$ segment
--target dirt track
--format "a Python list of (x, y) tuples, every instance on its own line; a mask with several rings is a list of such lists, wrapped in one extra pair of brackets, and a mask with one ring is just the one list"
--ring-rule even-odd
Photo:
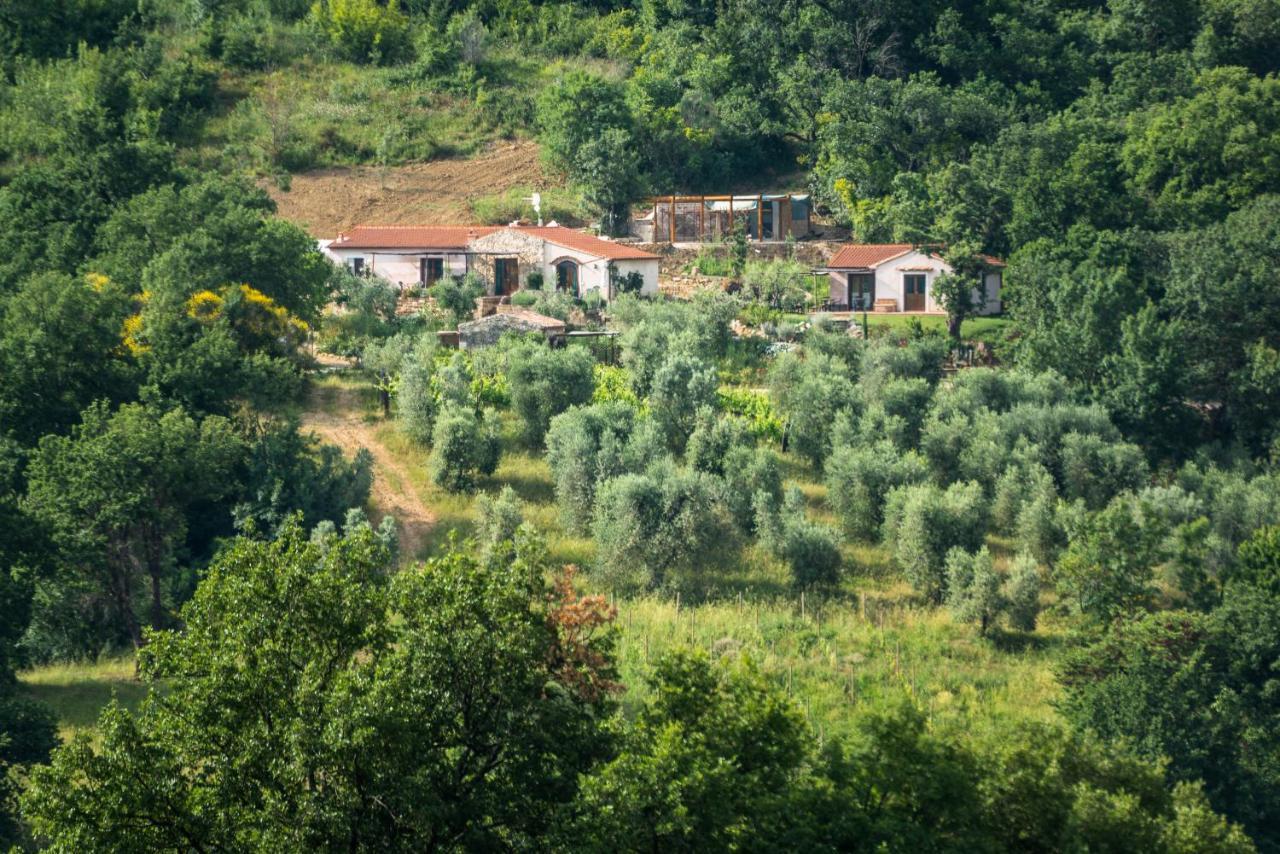
[(435, 523), (435, 517), (415, 492), (408, 472), (404, 466), (376, 437), (374, 427), (364, 421), (361, 407), (355, 391), (348, 388), (313, 388), (309, 404), (302, 420), (303, 427), (318, 434), (323, 441), (339, 446), (349, 458), (363, 447), (372, 454), (374, 463), (371, 502), (376, 512), (373, 521), (376, 525), (384, 515), (390, 514), (396, 519), (399, 535), (401, 563), (408, 563), (417, 557), (421, 550), (427, 533)]
[(324, 169), (293, 176), (287, 193), (272, 185), (266, 186), (278, 206), (279, 215), (299, 225), (317, 237), (332, 237), (342, 230), (360, 223), (401, 224), (433, 224), (464, 223), (472, 220), (471, 199), (505, 192), (514, 187), (543, 188), (559, 184), (546, 178), (539, 164), (537, 143), (523, 141), (498, 147), (471, 159), (445, 159), (384, 169), (372, 166)]

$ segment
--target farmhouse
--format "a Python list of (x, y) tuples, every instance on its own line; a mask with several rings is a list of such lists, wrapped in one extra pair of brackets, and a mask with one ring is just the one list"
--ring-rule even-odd
[[(932, 248), (901, 243), (897, 244), (849, 244), (841, 247), (820, 272), (828, 273), (830, 282), (829, 305), (835, 310), (929, 313), (945, 313), (945, 309), (934, 298), (933, 283), (940, 276), (953, 270)], [(982, 291), (975, 289), (974, 298), (979, 314), (997, 314), (1002, 310), (1001, 295), (1003, 261), (987, 256), (985, 260)]]
[(546, 226), (515, 225), (507, 226), (358, 226), (321, 246), (328, 256), (359, 274), (377, 275), (403, 287), (431, 285), (443, 277), (477, 273), (485, 282), (489, 297), (505, 297), (529, 285), (539, 275), (544, 285), (581, 297), (595, 289), (606, 299), (614, 298), (624, 280), (639, 281), (643, 294), (657, 294), (659, 257), (628, 244), (602, 239), (554, 223)]

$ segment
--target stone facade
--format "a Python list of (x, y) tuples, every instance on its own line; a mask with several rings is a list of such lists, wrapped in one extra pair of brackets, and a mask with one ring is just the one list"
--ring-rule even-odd
[(544, 250), (544, 240), (512, 230), (501, 230), (489, 235), (473, 240), (469, 246), (470, 251), (475, 253), (472, 270), (485, 281), (487, 294), (494, 295), (494, 262), (497, 257), (516, 257), (518, 266), (517, 277), (520, 288), (524, 288), (525, 278), (529, 272), (543, 270)]

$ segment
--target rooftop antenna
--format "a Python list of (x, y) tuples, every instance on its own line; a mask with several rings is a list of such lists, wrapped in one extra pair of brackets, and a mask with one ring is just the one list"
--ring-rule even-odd
[(536, 191), (532, 193), (531, 197), (527, 197), (523, 200), (530, 201), (537, 219), (537, 224), (539, 227), (543, 226), (543, 222), (541, 212), (541, 197), (540, 193)]

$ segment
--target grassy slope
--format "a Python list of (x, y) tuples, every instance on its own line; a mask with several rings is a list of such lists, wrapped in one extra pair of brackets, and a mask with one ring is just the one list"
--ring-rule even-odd
[[(972, 627), (954, 624), (944, 610), (922, 606), (892, 569), (883, 548), (867, 544), (844, 545), (848, 577), (838, 595), (821, 601), (792, 592), (783, 566), (754, 546), (697, 579), (681, 579), (681, 596), (651, 594), (613, 599), (619, 607), (619, 665), (628, 690), (623, 702), (630, 706), (643, 698), (639, 676), (663, 649), (686, 643), (718, 653), (741, 650), (756, 660), (770, 677), (793, 694), (818, 732), (829, 737), (848, 732), (860, 707), (907, 693), (941, 724), (983, 728), (1016, 718), (1051, 718), (1056, 689), (1049, 662), (1064, 633), (1049, 616), (1035, 636), (999, 635), (989, 641), (978, 638)], [(490, 493), (510, 484), (525, 502), (526, 518), (543, 531), (555, 560), (590, 567), (594, 551), (593, 541), (564, 531), (555, 505), (550, 471), (540, 455), (520, 446), (515, 421), (508, 413), (504, 421), (504, 453), (498, 471), (481, 486)], [(125, 659), (85, 665), (47, 667), (21, 674), (29, 692), (54, 705), (65, 733), (91, 724), (97, 710), (114, 695), (134, 706), (144, 691), (133, 679), (132, 661)], [(427, 450), (414, 444), (392, 421), (375, 423), (372, 436), (407, 470), (409, 482), (394, 487), (414, 491), (439, 519), (417, 557), (427, 557), (444, 549), (453, 530), (466, 537), (476, 520), (475, 497), (449, 494), (430, 484), (426, 472)], [(807, 464), (788, 455), (783, 459), (786, 479), (805, 493), (814, 517), (832, 523), (825, 505), (825, 489)], [(316, 382), (362, 391), (346, 398), (357, 402), (356, 419), (379, 418), (366, 382), (351, 375), (330, 375)], [(991, 541), (999, 566), (1008, 558), (1000, 541)], [(590, 571), (580, 576), (591, 590)]]

